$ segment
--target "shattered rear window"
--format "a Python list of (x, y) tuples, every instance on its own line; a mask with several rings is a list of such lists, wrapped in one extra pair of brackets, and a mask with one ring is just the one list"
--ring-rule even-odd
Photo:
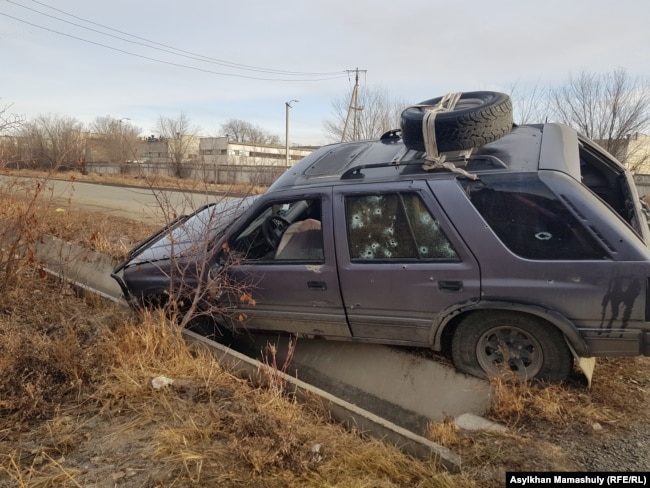
[(461, 181), (471, 202), (497, 236), (510, 251), (524, 258), (539, 260), (600, 260), (609, 258), (608, 254), (596, 240), (563, 203), (538, 179), (537, 174), (528, 174), (483, 176), (478, 182)]

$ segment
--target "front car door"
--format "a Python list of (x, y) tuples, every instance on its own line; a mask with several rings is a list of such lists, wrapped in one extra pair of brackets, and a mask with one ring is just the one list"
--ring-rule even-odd
[(229, 250), (236, 258), (228, 273), (235, 283), (245, 284), (252, 299), (244, 300), (236, 313), (245, 328), (286, 332), (309, 335), (337, 337), (349, 337), (350, 333), (339, 290), (334, 249), (331, 210), (331, 189), (306, 195), (283, 194), (261, 202), (245, 223), (235, 230), (228, 242)]
[(341, 290), (352, 334), (356, 338), (400, 344), (432, 345), (432, 325), (437, 316), (461, 303), (480, 299), (480, 272), (477, 262), (447, 219), (424, 181), (413, 181), (408, 188), (402, 183), (375, 184), (350, 190), (343, 187), (334, 190), (334, 214), (340, 217), (335, 221), (335, 237)]

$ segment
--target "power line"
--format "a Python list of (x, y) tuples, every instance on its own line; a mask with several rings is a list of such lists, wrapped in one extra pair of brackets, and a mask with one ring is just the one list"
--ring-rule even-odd
[[(221, 76), (226, 76), (266, 81), (298, 82), (311, 81), (322, 81), (346, 77), (345, 73), (339, 72), (335, 75), (318, 78), (304, 79), (294, 79), (268, 78), (232, 73), (218, 72), (194, 66), (186, 65), (163, 60), (135, 53), (101, 43), (58, 31), (2, 12), (0, 14), (4, 16), (25, 24), (59, 35), (115, 51), (132, 56), (164, 64)], [(275, 74), (289, 74), (286, 72), (276, 71)], [(269, 70), (269, 74), (274, 73)], [(293, 73), (298, 75), (298, 72)]]
[(8, 14), (0, 13), (7, 17), (50, 32), (131, 55), (158, 62), (214, 74), (226, 76), (231, 76), (268, 81), (323, 81), (343, 77), (343, 71), (313, 73), (307, 72), (279, 70), (248, 65), (222, 60), (180, 49), (128, 33), (78, 16), (35, 0), (33, 2), (81, 21), (149, 43), (145, 44), (141, 42), (134, 41), (75, 23), (20, 4), (12, 0), (5, 0), (9, 3), (52, 19), (112, 38), (175, 55), (198, 61), (215, 64), (235, 69), (287, 76), (321, 77), (317, 79), (305, 80), (287, 80), (272, 78), (265, 78), (217, 72), (157, 59), (137, 54), (104, 44), (68, 34), (21, 19)]
[[(61, 9), (56, 8), (36, 0), (31, 1), (35, 3), (63, 14), (81, 21), (149, 43), (145, 44), (123, 38), (56, 17), (18, 3), (12, 0), (5, 0), (8, 2), (41, 15), (88, 30), (124, 41), (181, 56), (188, 57), (195, 60), (213, 63), (237, 69), (248, 70), (285, 75), (308, 76), (333, 76), (341, 73), (341, 71), (333, 72), (305, 72), (278, 70), (247, 65), (218, 59), (192, 52), (183, 50), (158, 42), (131, 34), (75, 15)], [(149, 44), (153, 44), (167, 49), (161, 49)], [(168, 50), (169, 49), (178, 52), (172, 52)]]

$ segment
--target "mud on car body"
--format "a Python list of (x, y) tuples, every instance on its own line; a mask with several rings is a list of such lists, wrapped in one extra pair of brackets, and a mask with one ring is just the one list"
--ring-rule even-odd
[[(567, 126), (556, 124), (513, 126), (509, 98), (490, 92), (464, 93), (456, 107), (435, 122), (445, 150), (432, 161), (414, 129), (437, 99), (406, 109), (401, 131), (388, 132), (379, 140), (337, 144), (322, 147), (288, 170), (263, 195), (207, 207), (171, 225), (133, 249), (112, 274), (132, 303), (168, 295), (174, 280), (171, 268), (175, 259), (187, 266), (199, 259), (209, 267), (211, 276), (220, 270), (231, 283), (248, 283), (255, 304), (227, 303), (246, 314), (245, 324), (231, 314), (215, 317), (221, 327), (284, 332), (302, 336), (432, 348), (450, 353), (457, 370), (478, 376), (495, 375), (507, 368), (521, 377), (561, 381), (569, 375), (577, 357), (650, 355), (650, 259), (648, 226), (630, 173), (614, 158)], [(202, 273), (182, 274), (185, 284), (195, 287)], [(226, 256), (238, 255), (238, 261), (224, 268)], [(213, 300), (228, 300), (224, 293)]]

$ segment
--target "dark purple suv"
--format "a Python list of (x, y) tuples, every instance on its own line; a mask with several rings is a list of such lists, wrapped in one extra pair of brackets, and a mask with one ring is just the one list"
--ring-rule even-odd
[[(338, 144), (322, 147), (291, 168), (261, 196), (211, 204), (169, 226), (132, 250), (127, 260), (113, 271), (126, 297), (136, 303), (182, 296), (192, 302), (191, 290), (206, 289), (201, 300), (221, 327), (284, 332), (302, 336), (431, 348), (449, 352), (457, 369), (477, 376), (496, 375), (507, 369), (522, 377), (561, 381), (570, 374), (576, 357), (650, 355), (650, 257), (648, 224), (630, 173), (611, 156), (567, 126), (556, 124), (514, 126), (510, 123), (487, 143), (464, 143), (432, 158), (408, 136), (406, 145), (399, 131), (388, 132), (380, 140)], [(474, 110), (485, 105), (478, 95), (479, 102), (461, 100), (460, 109)], [(402, 133), (412, 132), (408, 116), (403, 122)], [(240, 289), (246, 289), (247, 300), (239, 300)]]

